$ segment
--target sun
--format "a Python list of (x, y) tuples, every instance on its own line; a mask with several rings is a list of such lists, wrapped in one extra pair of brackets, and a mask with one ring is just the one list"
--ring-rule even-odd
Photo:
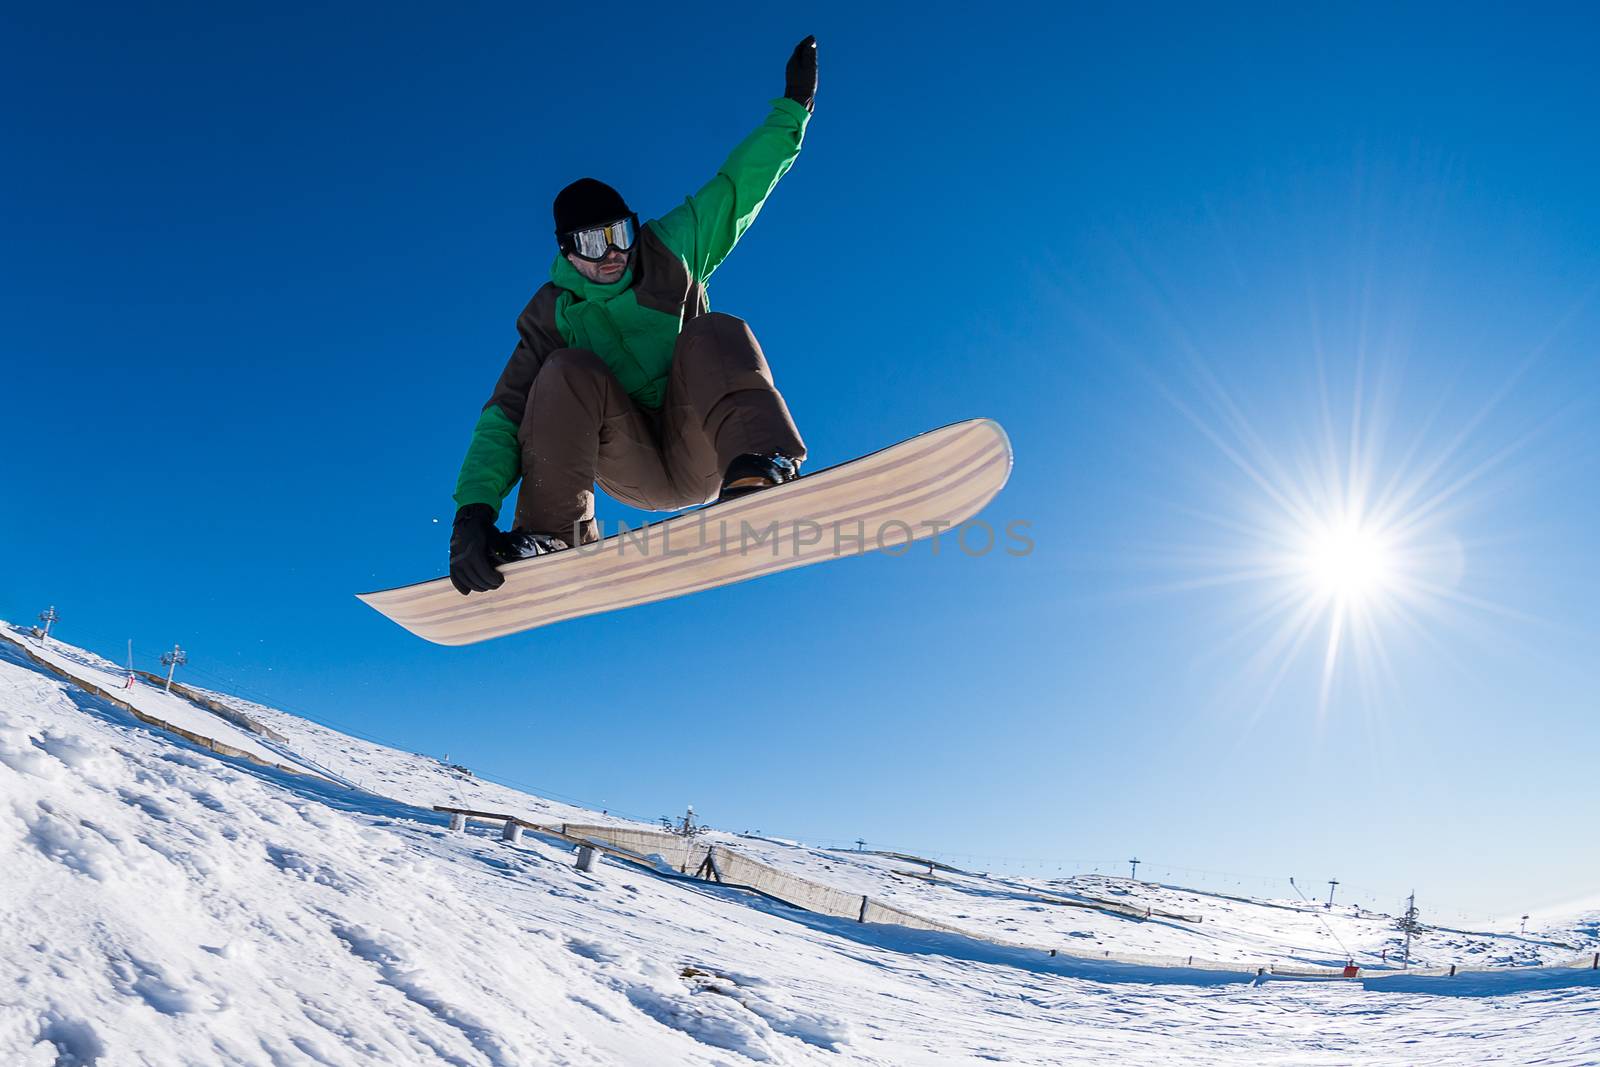
[(1321, 624), (1327, 627), (1319, 710), (1325, 710), (1341, 657), (1353, 648), (1359, 653), (1381, 656), (1385, 638), (1380, 623), (1416, 601), (1416, 589), (1408, 579), (1409, 547), (1396, 529), (1386, 527), (1381, 521), (1351, 508), (1328, 519), (1307, 517), (1319, 513), (1305, 510), (1291, 522), (1297, 531), (1299, 548), (1286, 570), (1300, 588), (1290, 599), (1298, 602), (1297, 614), (1302, 626)]
[(1319, 524), (1307, 532), (1302, 561), (1304, 576), (1316, 596), (1351, 606), (1369, 604), (1395, 589), (1395, 553), (1393, 538), (1375, 524), (1358, 516), (1342, 516), (1332, 521)]
[(1189, 573), (1172, 589), (1234, 589), (1206, 638), (1215, 644), (1211, 659), (1237, 662), (1234, 678), (1245, 704), (1264, 710), (1287, 681), (1314, 681), (1318, 719), (1335, 707), (1377, 707), (1396, 682), (1395, 668), (1420, 648), (1438, 649), (1438, 632), (1506, 609), (1461, 589), (1470, 543), (1461, 537), (1461, 525), (1507, 483), (1484, 479), (1515, 446), (1476, 442), (1474, 432), (1485, 411), (1454, 432), (1398, 406), (1398, 395), (1365, 396), (1358, 381), (1347, 402), (1348, 422), (1339, 419), (1328, 389), (1319, 380), (1318, 403), (1296, 416), (1253, 419), (1220, 386), (1208, 394), (1216, 411), (1200, 412), (1167, 394), (1227, 462), (1219, 474), (1194, 479), (1208, 494), (1184, 510), (1186, 538), (1167, 557)]

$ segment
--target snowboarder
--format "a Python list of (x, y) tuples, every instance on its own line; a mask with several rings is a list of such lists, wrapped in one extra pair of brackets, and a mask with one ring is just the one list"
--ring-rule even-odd
[[(807, 452), (757, 342), (742, 319), (709, 311), (705, 283), (743, 234), (799, 153), (817, 86), (816, 41), (807, 36), (787, 62), (785, 94), (703, 188), (664, 216), (643, 224), (613, 187), (589, 177), (562, 188), (552, 205), (558, 249), (549, 281), (537, 291), (518, 319), (519, 341), (479, 418), (457, 482), (450, 554), (450, 580), (461, 594), (498, 588), (504, 580), (496, 565), (592, 542), (599, 536), (594, 516), (594, 483), (625, 504), (649, 510), (674, 510), (751, 492), (794, 479)], [(495, 526), (501, 504), (521, 479), (513, 529), (505, 534)]]

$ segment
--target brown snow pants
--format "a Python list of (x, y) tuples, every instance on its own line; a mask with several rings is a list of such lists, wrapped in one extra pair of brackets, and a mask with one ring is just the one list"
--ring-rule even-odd
[(586, 349), (558, 349), (549, 355), (534, 378), (519, 432), (523, 476), (514, 523), (518, 529), (572, 539), (576, 527), (583, 544), (599, 537), (594, 517), (594, 483), (620, 502), (645, 510), (672, 510), (706, 503), (718, 496), (726, 467), (740, 454), (782, 451), (798, 461), (805, 457), (804, 445), (757, 342), (745, 321), (722, 313), (707, 313), (688, 320), (676, 343), (663, 405), (658, 412), (642, 408), (628, 396), (603, 360)]

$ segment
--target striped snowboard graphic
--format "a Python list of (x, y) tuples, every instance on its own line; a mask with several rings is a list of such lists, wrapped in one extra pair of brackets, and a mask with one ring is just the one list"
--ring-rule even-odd
[(1003, 428), (991, 419), (974, 419), (942, 427), (869, 455), (727, 503), (678, 514), (583, 547), (502, 566), (506, 581), (498, 590), (462, 596), (446, 578), (359, 595), (359, 599), (419, 637), (444, 645), (466, 645), (574, 618), (672, 598), (834, 558), (900, 547), (973, 517), (1005, 484), (1012, 465), (1011, 447)]

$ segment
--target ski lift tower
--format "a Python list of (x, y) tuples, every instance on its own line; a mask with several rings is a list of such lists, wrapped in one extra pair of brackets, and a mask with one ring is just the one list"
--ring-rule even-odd
[(176, 666), (187, 662), (187, 655), (176, 642), (171, 652), (162, 654), (160, 658), (161, 662), (168, 667), (164, 688), (164, 691), (170, 693)]
[(1411, 960), (1411, 947), (1413, 935), (1422, 929), (1422, 925), (1419, 920), (1419, 912), (1415, 904), (1415, 893), (1414, 890), (1408, 898), (1406, 911), (1396, 925), (1406, 934), (1403, 966), (1409, 967)]
[(39, 635), (42, 640), (48, 640), (50, 629), (54, 622), (59, 620), (59, 616), (52, 604), (46, 611), (41, 613), (38, 617), (39, 621), (43, 624)]

